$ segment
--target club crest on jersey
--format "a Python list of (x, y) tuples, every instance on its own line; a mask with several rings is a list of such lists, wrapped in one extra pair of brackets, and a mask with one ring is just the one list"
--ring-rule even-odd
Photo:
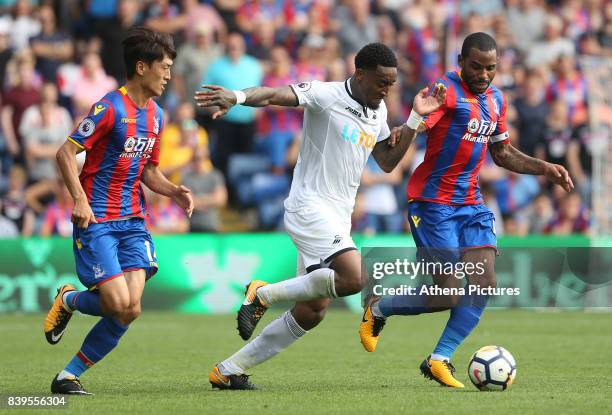
[(159, 132), (159, 121), (157, 117), (155, 115), (153, 118), (153, 133), (157, 135)]
[(77, 129), (77, 131), (80, 135), (84, 137), (88, 137), (92, 135), (95, 130), (95, 125), (94, 121), (90, 118), (86, 118), (82, 120)]
[(155, 137), (128, 137), (124, 144), (124, 152), (121, 153), (120, 157), (125, 158), (144, 158), (148, 159), (151, 158), (151, 153), (153, 149), (156, 139)]
[(302, 82), (295, 85), (295, 86), (298, 91), (305, 92), (311, 89), (311, 83), (309, 82)]
[(467, 129), (471, 134), (475, 133), (478, 131), (479, 123), (478, 119), (474, 118), (473, 118), (468, 122)]
[(491, 101), (493, 102), (493, 106), (495, 114), (499, 117), (500, 115), (500, 113), (498, 105), (496, 100), (494, 99)]

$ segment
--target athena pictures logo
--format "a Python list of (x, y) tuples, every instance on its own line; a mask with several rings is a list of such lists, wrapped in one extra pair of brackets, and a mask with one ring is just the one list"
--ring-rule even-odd
[(77, 131), (80, 135), (84, 137), (88, 137), (92, 135), (95, 130), (95, 125), (94, 121), (90, 118), (86, 118), (82, 120), (77, 129)]

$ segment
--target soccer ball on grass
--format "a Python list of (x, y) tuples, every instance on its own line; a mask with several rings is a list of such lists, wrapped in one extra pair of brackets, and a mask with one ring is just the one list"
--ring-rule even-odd
[(507, 350), (499, 346), (485, 346), (476, 351), (472, 357), (468, 366), (468, 374), (471, 381), (480, 391), (502, 391), (510, 388), (516, 377), (517, 372), (515, 359)]

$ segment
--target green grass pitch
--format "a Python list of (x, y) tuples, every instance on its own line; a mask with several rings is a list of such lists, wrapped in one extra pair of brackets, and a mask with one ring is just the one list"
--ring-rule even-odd
[[(64, 410), (22, 410), (18, 413), (139, 414), (180, 414), (185, 413), (239, 415), (244, 414), (476, 414), (579, 414), (610, 413), (610, 394), (612, 384), (612, 313), (514, 311), (492, 310), (485, 313), (480, 325), (456, 354), (453, 361), (466, 388), (460, 391), (442, 388), (420, 376), (417, 367), (432, 348), (447, 318), (447, 314), (392, 318), (383, 331), (378, 350), (371, 354), (363, 351), (356, 332), (360, 316), (346, 311), (332, 310), (322, 324), (282, 354), (252, 370), (252, 381), (258, 385), (260, 391), (212, 391), (206, 376), (212, 366), (243, 345), (236, 332), (234, 316), (215, 316), (145, 313), (130, 329), (117, 348), (110, 355), (82, 377), (83, 385), (96, 396), (69, 398), (69, 408)], [(91, 317), (75, 315), (62, 342), (55, 346), (48, 345), (44, 339), (41, 315), (6, 315), (0, 317), (0, 395), (48, 395), (51, 379), (67, 362), (78, 348), (84, 336), (96, 320)], [(470, 353), (487, 344), (499, 344), (511, 351), (517, 360), (518, 374), (513, 388), (506, 392), (479, 392), (468, 381), (466, 369)], [(280, 313), (271, 310), (260, 326)]]

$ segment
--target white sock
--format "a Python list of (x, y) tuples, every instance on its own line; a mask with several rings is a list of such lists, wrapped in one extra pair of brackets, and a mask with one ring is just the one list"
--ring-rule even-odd
[(75, 375), (71, 373), (66, 371), (67, 370), (63, 370), (57, 375), (57, 379), (60, 380), (67, 378), (76, 378), (76, 376)]
[(220, 372), (225, 376), (233, 374), (244, 374), (249, 369), (267, 360), (276, 355), (288, 347), (307, 332), (298, 325), (290, 311), (286, 311), (283, 315), (276, 319), (266, 326), (258, 336), (233, 355), (218, 365)]
[(280, 301), (301, 301), (325, 298), (336, 298), (335, 283), (334, 277), (335, 273), (332, 269), (326, 268), (321, 268), (304, 275), (293, 278), (276, 283), (263, 286), (257, 290), (257, 295), (267, 306)]
[(70, 305), (68, 305), (67, 295), (74, 291), (69, 291), (65, 293), (64, 293), (62, 297), (62, 301), (64, 308), (68, 311), (74, 311)]
[(450, 358), (448, 357), (437, 354), (433, 354), (430, 356), (430, 360), (443, 361), (450, 361)]

